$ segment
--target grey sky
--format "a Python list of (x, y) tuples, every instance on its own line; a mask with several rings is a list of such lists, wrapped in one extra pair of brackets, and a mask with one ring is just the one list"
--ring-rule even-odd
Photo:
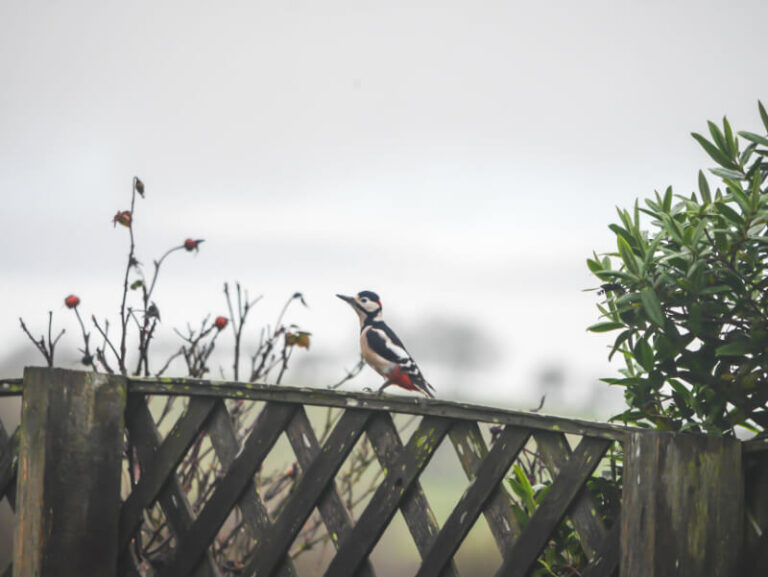
[(763, 41), (768, 4), (761, 1), (487, 2), (3, 2), (0, 6), (0, 228), (3, 232), (0, 332), (8, 355), (24, 344), (16, 323), (19, 313), (40, 329), (50, 307), (63, 325), (71, 320), (59, 303), (68, 292), (80, 293), (88, 312), (114, 312), (126, 233), (111, 227), (112, 214), (127, 207), (131, 176), (138, 173), (147, 183), (148, 198), (137, 209), (139, 251), (146, 264), (188, 235), (208, 239), (199, 256), (180, 255), (169, 263), (158, 296), (167, 330), (209, 312), (222, 312), (221, 282), (238, 279), (264, 298), (265, 319), (295, 290), (305, 291), (312, 308), (295, 316), (313, 332), (319, 382), (355, 361), (355, 318), (331, 295), (365, 288), (380, 291), (389, 317), (408, 345), (409, 331), (423, 343), (430, 319), (443, 317), (472, 326), (496, 345), (498, 362), (460, 378), (473, 382), (465, 387), (431, 354), (425, 372), (452, 383), (451, 394), (460, 398), (502, 399), (510, 404), (530, 402), (530, 383), (543, 363), (561, 364), (572, 382), (562, 399), (587, 399), (589, 383), (608, 372), (603, 339), (583, 332), (595, 319), (594, 294), (579, 291), (594, 284), (582, 263), (592, 249), (611, 250), (613, 243), (607, 227), (616, 209), (671, 183), (684, 193), (694, 186), (696, 170), (711, 163), (688, 135), (726, 113), (738, 129), (757, 129), (756, 99), (768, 100)]

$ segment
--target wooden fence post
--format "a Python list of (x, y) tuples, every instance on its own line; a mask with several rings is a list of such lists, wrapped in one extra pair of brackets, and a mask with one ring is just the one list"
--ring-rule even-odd
[(120, 475), (123, 444), (126, 385), (123, 378), (61, 369), (27, 368), (24, 373), (24, 386), (17, 491), (17, 520), (14, 549), (14, 577), (81, 577), (85, 575), (108, 577), (117, 575), (118, 523), (120, 508)]
[(744, 565), (742, 573), (743, 577), (755, 577), (768, 575), (768, 451), (762, 450), (744, 454), (745, 462), (745, 518), (744, 553)]
[(621, 527), (621, 577), (731, 577), (739, 574), (740, 555), (742, 551), (743, 505), (743, 478), (740, 442), (735, 439), (694, 434), (648, 431), (631, 433), (626, 447)]

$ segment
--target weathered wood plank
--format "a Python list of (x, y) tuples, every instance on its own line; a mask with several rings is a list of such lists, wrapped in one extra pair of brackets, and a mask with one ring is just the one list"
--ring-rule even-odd
[(258, 417), (251, 433), (243, 445), (242, 449), (216, 487), (200, 514), (178, 544), (173, 561), (159, 573), (163, 577), (185, 577), (195, 568), (234, 506), (281, 433), (296, 410), (296, 405), (277, 403), (268, 403)]
[(503, 425), (511, 425), (623, 441), (628, 431), (639, 430), (616, 425), (523, 412), (442, 400), (390, 395), (382, 396), (364, 393), (342, 392), (324, 389), (290, 387), (259, 384), (189, 379), (145, 379), (129, 378), (129, 392), (162, 395), (170, 394), (260, 400), (346, 408), (362, 408), (370, 410), (437, 416), (474, 421), (483, 421)]
[[(400, 510), (422, 558), (426, 556), (439, 531), (439, 527), (419, 481), (415, 478), (411, 487), (404, 495), (400, 505)], [(404, 447), (390, 414), (385, 412), (379, 412), (368, 426), (367, 434), (383, 470), (389, 470), (395, 467), (403, 451)], [(443, 577), (459, 577), (455, 564), (451, 561), (442, 573)]]
[[(217, 399), (215, 408), (208, 425), (209, 437), (224, 470), (227, 470), (234, 460), (240, 448), (235, 428), (230, 415), (223, 400)], [(246, 528), (249, 532), (252, 542), (260, 540), (271, 528), (271, 522), (268, 512), (257, 491), (255, 483), (251, 481), (247, 485), (236, 505), (239, 509), (246, 523)], [(287, 560), (282, 566), (278, 574), (282, 577), (292, 577), (297, 574), (292, 560)]]
[(742, 549), (743, 511), (743, 488), (741, 447), (738, 439), (686, 433), (648, 431), (630, 435), (625, 454), (624, 485), (622, 495), (621, 537), (622, 549), (620, 574), (624, 577), (709, 577), (738, 575)]
[(476, 477), (464, 493), (443, 527), (417, 573), (417, 577), (439, 577), (444, 567), (448, 564), (475, 522), (492, 494), (497, 490), (511, 464), (525, 445), (530, 435), (530, 431), (514, 427), (506, 427), (478, 468)]
[(272, 575), (287, 553), (292, 543), (323, 494), (333, 490), (333, 479), (364, 430), (366, 425), (372, 416), (371, 412), (348, 408), (340, 418), (317, 457), (303, 472), (294, 490), (288, 498), (272, 529), (255, 548), (252, 560), (243, 572), (246, 577), (267, 577)]
[(610, 530), (607, 532), (603, 541), (596, 549), (595, 553), (589, 564), (582, 573), (580, 577), (615, 577), (618, 573), (620, 552), (620, 529), (621, 523), (617, 520)]
[[(521, 531), (520, 525), (513, 511), (511, 497), (507, 491), (500, 488), (493, 492), (484, 509), (483, 513), (499, 550), (503, 557), (508, 553)], [(475, 478), (478, 468), (488, 454), (488, 449), (476, 422), (460, 421), (451, 429), (450, 437), (463, 468), (467, 477), (471, 481)]]
[[(597, 549), (605, 540), (606, 531), (597, 513), (597, 508), (591, 494), (587, 489), (583, 488), (579, 493), (568, 514), (579, 536), (581, 545), (590, 560)], [(546, 467), (554, 479), (562, 468), (568, 460), (572, 453), (564, 434), (545, 431), (538, 431), (533, 434), (539, 450)]]
[(191, 398), (187, 409), (180, 417), (155, 453), (151, 462), (142, 471), (142, 475), (137, 485), (132, 490), (122, 507), (119, 522), (119, 548), (121, 552), (126, 548), (142, 521), (143, 511), (154, 502), (163, 486), (174, 473), (186, 453), (198, 437), (216, 402), (216, 399)]
[(124, 379), (98, 374), (54, 369), (26, 368), (24, 375), (24, 391), (19, 455), (17, 520), (13, 571), (16, 576), (60, 577), (90, 575), (110, 576), (117, 574), (117, 518), (120, 506), (120, 468), (122, 455), (126, 388)]
[[(302, 470), (308, 470), (317, 457), (321, 454), (321, 448), (304, 408), (300, 406), (287, 428), (286, 433)], [(353, 525), (349, 514), (336, 488), (335, 481), (331, 480), (327, 490), (320, 496), (317, 507), (329, 535), (335, 546), (349, 534)], [(370, 563), (365, 562), (358, 573), (358, 577), (374, 577), (375, 573)]]
[(497, 573), (497, 577), (522, 577), (527, 574), (578, 493), (597, 465), (610, 444), (609, 440), (584, 437), (575, 449), (544, 497)]
[(744, 533), (744, 561), (741, 574), (754, 577), (768, 575), (768, 451), (744, 453), (745, 469), (745, 515), (746, 519)]
[[(147, 403), (146, 398), (142, 395), (129, 395), (126, 413), (126, 424), (133, 447), (136, 452), (141, 469), (145, 470), (150, 465), (161, 442), (161, 437)], [(194, 517), (191, 506), (175, 475), (163, 485), (157, 499), (165, 515), (172, 532), (178, 541), (192, 525)], [(195, 577), (219, 577), (220, 573), (210, 551), (206, 549), (203, 563), (199, 564), (195, 573)]]
[(395, 514), (405, 494), (429, 462), (436, 449), (447, 433), (452, 423), (450, 419), (435, 417), (424, 417), (394, 466), (389, 469), (387, 475), (375, 492), (348, 538), (340, 544), (340, 548), (325, 573), (325, 577), (344, 577), (353, 575), (360, 565), (366, 559)]

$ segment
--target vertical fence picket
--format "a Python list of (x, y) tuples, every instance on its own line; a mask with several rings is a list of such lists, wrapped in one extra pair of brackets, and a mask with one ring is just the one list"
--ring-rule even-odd
[(123, 379), (96, 374), (52, 369), (27, 368), (25, 373), (18, 475), (17, 509), (18, 513), (13, 573), (17, 577), (80, 577), (84, 575), (115, 576), (117, 572), (118, 545), (116, 520), (120, 510), (120, 475), (123, 441), (126, 384)]

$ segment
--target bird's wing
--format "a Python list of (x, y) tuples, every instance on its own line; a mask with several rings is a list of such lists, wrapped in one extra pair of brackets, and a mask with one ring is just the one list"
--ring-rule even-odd
[(401, 364), (410, 359), (410, 356), (403, 347), (399, 339), (392, 339), (388, 333), (395, 334), (390, 330), (388, 331), (380, 327), (373, 327), (365, 333), (368, 346), (373, 352), (391, 362)]
[(410, 356), (402, 342), (392, 329), (384, 322), (377, 322), (373, 325), (375, 329), (377, 329), (383, 332), (390, 341), (404, 352), (405, 356), (410, 357)]

